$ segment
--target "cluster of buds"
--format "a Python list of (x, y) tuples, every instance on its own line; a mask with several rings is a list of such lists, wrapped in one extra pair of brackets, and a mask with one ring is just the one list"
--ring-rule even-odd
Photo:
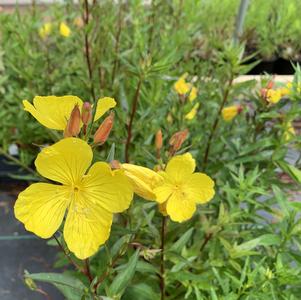
[[(75, 105), (71, 113), (64, 132), (64, 138), (78, 136), (82, 127), (84, 136), (87, 132), (87, 128), (92, 119), (92, 105), (88, 102), (84, 102), (81, 111), (78, 104)], [(112, 111), (109, 116), (101, 123), (99, 127), (96, 131), (94, 135), (94, 144), (102, 145), (108, 138), (113, 126), (114, 118), (114, 114)]]

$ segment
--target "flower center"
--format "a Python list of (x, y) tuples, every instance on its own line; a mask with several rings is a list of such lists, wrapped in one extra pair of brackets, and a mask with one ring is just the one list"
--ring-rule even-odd
[(75, 185), (73, 187), (73, 192), (75, 193), (79, 192), (80, 189), (79, 186)]

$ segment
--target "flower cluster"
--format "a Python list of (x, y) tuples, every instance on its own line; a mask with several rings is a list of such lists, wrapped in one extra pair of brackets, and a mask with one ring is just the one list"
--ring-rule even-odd
[[(195, 102), (193, 101), (197, 98), (198, 92), (197, 88), (190, 83), (185, 81), (188, 76), (187, 72), (185, 73), (176, 81), (174, 85), (174, 89), (179, 96), (182, 97), (186, 98), (191, 102)], [(196, 115), (199, 107), (199, 103), (195, 103), (191, 110), (185, 115), (185, 119), (190, 120), (192, 120)]]
[[(34, 118), (47, 128), (61, 131), (63, 138), (54, 144), (43, 148), (35, 160), (37, 172), (45, 178), (44, 182), (34, 183), (20, 193), (14, 207), (15, 215), (17, 219), (24, 223), (26, 229), (43, 238), (49, 238), (62, 227), (64, 239), (69, 249), (80, 259), (84, 259), (94, 254), (98, 249), (109, 237), (114, 213), (124, 212), (130, 205), (134, 192), (146, 200), (156, 201), (160, 206), (160, 211), (165, 211), (173, 221), (180, 222), (187, 220), (192, 217), (196, 209), (196, 205), (206, 203), (214, 197), (214, 181), (204, 173), (195, 172), (196, 164), (190, 153), (174, 156), (175, 152), (180, 148), (189, 131), (183, 130), (173, 135), (170, 141), (170, 159), (165, 169), (157, 172), (147, 168), (130, 164), (99, 162), (92, 163), (93, 157), (92, 147), (88, 144), (91, 125), (116, 105), (115, 99), (108, 97), (99, 99), (95, 107), (88, 102), (84, 102), (76, 96), (69, 95), (60, 97), (55, 96), (35, 97), (32, 104), (27, 100), (23, 101), (24, 109), (30, 113)], [(94, 133), (93, 144), (103, 144), (107, 139), (113, 125), (114, 114), (110, 113)], [(158, 132), (156, 140), (156, 146), (159, 157), (162, 146), (162, 132)]]
[[(42, 39), (46, 39), (52, 32), (53, 30), (54, 24), (50, 22), (46, 22), (41, 26), (39, 30), (39, 34)], [(60, 35), (66, 38), (70, 36), (71, 34), (71, 30), (68, 25), (64, 22), (60, 22), (59, 27), (58, 27)]]

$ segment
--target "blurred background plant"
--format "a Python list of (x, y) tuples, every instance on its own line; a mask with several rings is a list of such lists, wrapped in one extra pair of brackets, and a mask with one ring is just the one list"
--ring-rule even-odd
[[(239, 4), (238, 0), (216, 1), (145, 1), (102, 1), (56, 4), (44, 8), (34, 5), (25, 10), (16, 9), (14, 13), (1, 13), (0, 88), (0, 137), (2, 154), (9, 156), (8, 150), (11, 144), (18, 145), (19, 155), (14, 161), (29, 169), (41, 145), (55, 142), (59, 137), (56, 133), (41, 127), (22, 107), (23, 98), (31, 101), (35, 95), (77, 95), (86, 102), (102, 96), (115, 97), (117, 104), (113, 132), (106, 143), (94, 151), (97, 159), (129, 161), (152, 168), (167, 160), (169, 147), (168, 141), (174, 133), (187, 129), (189, 133), (179, 153), (189, 151), (196, 158), (198, 169), (210, 175), (216, 181), (216, 197), (205, 207), (201, 207), (190, 221), (180, 224), (168, 221), (165, 251), (165, 263), (166, 299), (289, 299), (299, 299), (301, 262), (300, 249), (300, 204), (295, 197), (301, 184), (300, 165), (300, 124), (301, 72), (299, 66), (294, 65), (294, 81), (287, 84), (275, 82), (271, 76), (264, 76), (258, 84), (255, 80), (237, 83), (235, 78), (251, 71), (259, 59), (274, 60), (279, 57), (296, 61), (300, 60), (300, 4), (298, 0), (251, 1), (246, 18), (245, 30), (237, 46), (232, 43), (235, 19)], [(33, 281), (52, 282), (69, 299), (92, 299), (95, 288), (98, 295), (105, 295), (111, 299), (160, 299), (159, 273), (161, 216), (154, 203), (137, 198), (133, 206), (115, 221), (110, 241), (91, 259), (92, 282), (75, 270), (49, 274), (24, 274), (31, 288), (37, 289)], [(163, 144), (159, 162), (154, 137), (159, 129), (163, 134)], [(69, 259), (62, 252), (54, 267), (60, 268), (69, 265)], [(82, 264), (69, 254), (77, 264)], [(57, 245), (52, 239), (48, 244)]]

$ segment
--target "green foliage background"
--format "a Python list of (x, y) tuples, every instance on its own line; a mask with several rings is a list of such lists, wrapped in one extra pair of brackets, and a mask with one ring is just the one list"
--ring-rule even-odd
[[(235, 46), (231, 42), (239, 0), (192, 1), (153, 1), (149, 6), (135, 0), (116, 3), (112, 1), (96, 1), (91, 12), (89, 25), (78, 28), (73, 21), (82, 14), (82, 7), (71, 2), (42, 9), (34, 6), (25, 11), (17, 10), (12, 14), (1, 13), (0, 98), (0, 141), (5, 152), (11, 142), (19, 144), (21, 162), (28, 166), (39, 151), (39, 145), (56, 141), (60, 136), (40, 126), (22, 107), (22, 99), (32, 100), (35, 95), (76, 95), (87, 101), (92, 101), (91, 90), (92, 84), (97, 97), (110, 96), (117, 100), (116, 117), (113, 132), (105, 145), (95, 151), (96, 159), (114, 158), (123, 161), (127, 125), (132, 102), (140, 80), (142, 85), (137, 113), (134, 120), (133, 139), (130, 150), (130, 161), (153, 168), (158, 162), (155, 155), (154, 136), (158, 129), (162, 129), (164, 140), (163, 160), (167, 158), (168, 139), (177, 131), (188, 127), (190, 135), (180, 152), (190, 151), (196, 159), (199, 171), (205, 171), (216, 181), (216, 196), (208, 205), (199, 207), (198, 211), (191, 220), (181, 224), (168, 221), (166, 243), (166, 299), (228, 299), (300, 299), (301, 291), (300, 219), (299, 212), (301, 204), (294, 198), (301, 185), (300, 157), (293, 163), (287, 159), (291, 151), (300, 154), (300, 138), (297, 134), (287, 141), (284, 137), (288, 122), (298, 119), (300, 115), (300, 69), (296, 66), (293, 93), (275, 105), (267, 105), (260, 96), (256, 82), (250, 81), (233, 85), (234, 78), (247, 72), (252, 66), (244, 63), (251, 57), (243, 57), (244, 44)], [(110, 239), (91, 260), (91, 271), (96, 280), (103, 277), (96, 296), (91, 294), (91, 287), (86, 277), (74, 271), (66, 271), (62, 274), (25, 274), (27, 284), (36, 291), (35, 281), (51, 282), (69, 299), (102, 299), (147, 300), (160, 299), (159, 274), (159, 260), (161, 217), (155, 203), (137, 198), (125, 214), (116, 217)], [(290, 58), (295, 58), (300, 51), (300, 23), (297, 16), (299, 1), (288, 0), (274, 1), (259, 1), (253, 0), (246, 21), (246, 30), (241, 42), (254, 45), (262, 57), (269, 58), (293, 48)], [(198, 89), (199, 112), (191, 122), (184, 118), (194, 104), (180, 101), (172, 85), (184, 72), (189, 72), (189, 78)], [(208, 162), (204, 164), (204, 155), (213, 124), (226, 94), (227, 105), (239, 103), (244, 106), (244, 111), (230, 123), (220, 119), (212, 140)], [(88, 35), (91, 48), (92, 81), (89, 77), (84, 47), (84, 35)], [(44, 40), (37, 32), (45, 22), (50, 20), (53, 25), (52, 33)], [(73, 31), (67, 39), (59, 35), (59, 24), (64, 20)], [(68, 265), (67, 257), (59, 255), (56, 267)], [(288, 182), (279, 179), (282, 171), (289, 176)], [(264, 78), (260, 86), (267, 85)]]

